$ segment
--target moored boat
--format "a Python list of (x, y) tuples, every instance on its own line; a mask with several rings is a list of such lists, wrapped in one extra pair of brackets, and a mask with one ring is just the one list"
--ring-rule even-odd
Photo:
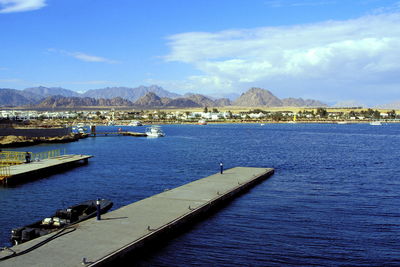
[(147, 128), (145, 134), (149, 137), (164, 137), (165, 135), (165, 133), (161, 130), (160, 126), (154, 125), (152, 126)]
[(139, 121), (132, 121), (127, 125), (130, 126), (142, 126), (143, 124)]
[[(90, 200), (70, 207), (66, 209), (58, 210), (51, 216), (44, 219), (20, 228), (16, 228), (11, 231), (11, 241), (13, 245), (17, 245), (28, 241), (66, 227), (83, 221), (96, 216), (97, 210), (96, 200)], [(112, 206), (114, 202), (104, 199), (99, 200), (101, 214), (106, 213)]]
[(207, 121), (202, 119), (200, 120), (199, 120), (197, 124), (200, 125), (207, 125)]
[(376, 126), (378, 126), (382, 125), (381, 121), (372, 121), (371, 120), (370, 125)]

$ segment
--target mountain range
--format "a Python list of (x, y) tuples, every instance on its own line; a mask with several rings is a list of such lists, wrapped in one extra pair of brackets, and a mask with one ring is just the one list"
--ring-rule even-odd
[(168, 91), (156, 85), (150, 86), (140, 86), (135, 88), (121, 87), (109, 87), (101, 89), (90, 90), (81, 94), (71, 90), (57, 87), (50, 88), (41, 86), (37, 87), (27, 88), (23, 90), (9, 89), (0, 89), (0, 106), (6, 107), (25, 106), (44, 108), (63, 108), (95, 106), (130, 106), (144, 108), (166, 108), (213, 107), (229, 106), (258, 107), (282, 107), (286, 106), (307, 107), (323, 107), (327, 105), (319, 101), (310, 99), (304, 100), (300, 98), (290, 98), (280, 99), (267, 90), (260, 88), (251, 88), (240, 96), (233, 102), (227, 98), (214, 99), (200, 94), (189, 93), (182, 96)]

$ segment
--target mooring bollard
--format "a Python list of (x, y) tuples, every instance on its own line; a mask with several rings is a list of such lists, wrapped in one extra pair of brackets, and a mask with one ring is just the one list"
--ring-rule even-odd
[(97, 220), (101, 220), (100, 207), (100, 198), (98, 198), (96, 202), (97, 212)]
[(223, 164), (224, 163), (220, 162), (220, 174), (223, 174)]

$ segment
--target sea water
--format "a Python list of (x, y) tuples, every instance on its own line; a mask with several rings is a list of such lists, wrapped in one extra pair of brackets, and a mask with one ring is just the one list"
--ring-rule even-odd
[[(205, 126), (191, 125), (166, 125), (162, 127), (167, 137), (153, 138), (112, 136), (83, 139), (74, 143), (31, 146), (16, 150), (37, 152), (64, 148), (68, 153), (94, 155), (87, 165), (41, 179), (11, 187), (0, 188), (0, 247), (9, 246), (10, 229), (42, 219), (57, 210), (83, 201), (100, 197), (112, 200), (117, 208), (164, 191), (218, 172), (220, 160), (226, 168), (241, 166), (276, 168), (272, 177), (230, 202), (220, 210), (203, 219), (142, 257), (136, 264), (143, 266), (230, 266), (313, 265), (400, 265), (400, 177), (399, 173), (400, 147), (400, 124), (376, 126), (361, 124), (336, 125), (332, 124), (210, 124)], [(144, 132), (144, 127), (121, 127), (125, 130)], [(98, 130), (117, 131), (118, 127), (97, 127)]]

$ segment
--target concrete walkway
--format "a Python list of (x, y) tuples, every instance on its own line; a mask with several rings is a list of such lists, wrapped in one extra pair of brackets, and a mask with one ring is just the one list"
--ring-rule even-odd
[[(272, 175), (274, 169), (262, 168), (255, 168), (238, 167), (224, 171), (222, 175), (218, 173), (142, 200), (103, 215), (101, 221), (91, 219), (66, 230), (59, 237), (28, 253), (5, 260), (0, 262), (0, 266), (98, 266), (104, 264), (109, 264), (115, 259), (135, 250), (138, 246), (145, 245), (148, 240), (156, 238), (160, 233), (173, 227), (178, 227), (201, 213), (207, 212), (210, 207), (230, 198), (256, 183)], [(11, 248), (18, 254), (53, 235), (51, 234)], [(0, 254), (0, 258), (10, 255), (11, 251), (4, 250)], [(84, 257), (86, 264), (81, 264)]]

